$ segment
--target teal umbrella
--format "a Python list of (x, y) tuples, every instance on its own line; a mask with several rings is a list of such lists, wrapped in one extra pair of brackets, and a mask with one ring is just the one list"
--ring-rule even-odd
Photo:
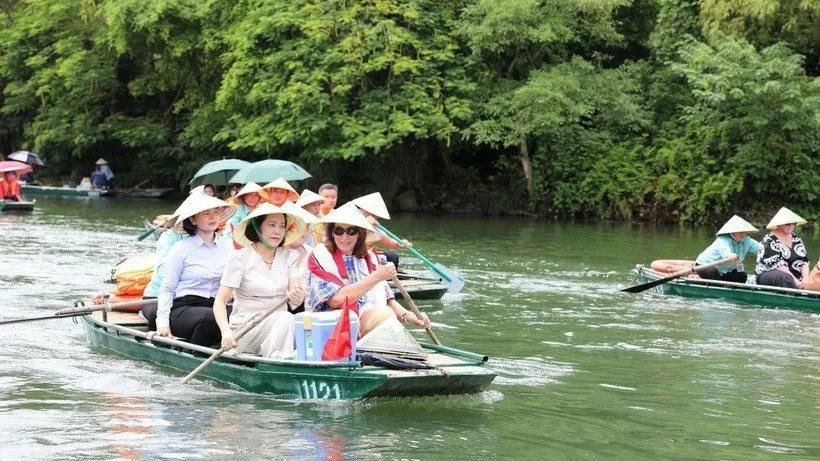
[(294, 181), (306, 179), (312, 176), (300, 166), (294, 163), (287, 161), (275, 159), (269, 159), (256, 162), (240, 170), (229, 179), (230, 183), (240, 183), (245, 184), (251, 181), (255, 182), (261, 185), (281, 177), (288, 181)]
[(215, 186), (230, 184), (229, 179), (238, 171), (252, 164), (248, 161), (237, 159), (223, 159), (221, 160), (213, 161), (206, 164), (199, 169), (189, 183), (193, 187), (204, 184), (211, 184)]

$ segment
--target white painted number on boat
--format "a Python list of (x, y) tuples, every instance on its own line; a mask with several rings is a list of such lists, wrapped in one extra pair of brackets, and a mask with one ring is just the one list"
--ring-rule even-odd
[(308, 399), (329, 399), (333, 398), (337, 399), (341, 399), (340, 386), (335, 382), (332, 386), (320, 381), (318, 384), (314, 381), (302, 380), (300, 388), (300, 397)]

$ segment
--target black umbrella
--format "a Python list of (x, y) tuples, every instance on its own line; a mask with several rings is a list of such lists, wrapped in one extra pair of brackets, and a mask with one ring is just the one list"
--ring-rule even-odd
[(8, 160), (14, 160), (25, 163), (29, 165), (36, 166), (45, 166), (44, 161), (36, 154), (32, 152), (28, 151), (17, 151), (6, 156)]

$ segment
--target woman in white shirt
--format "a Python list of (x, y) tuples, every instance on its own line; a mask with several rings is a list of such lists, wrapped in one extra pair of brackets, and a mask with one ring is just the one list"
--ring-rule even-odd
[[(283, 356), (293, 352), (294, 346), (294, 318), (286, 305), (296, 306), (303, 302), (306, 292), (302, 279), (299, 253), (287, 247), (306, 233), (306, 223), (299, 215), (294, 204), (287, 202), (281, 207), (266, 203), (259, 206), (238, 225), (233, 234), (234, 241), (243, 248), (232, 253), (225, 268), (214, 306), (215, 317), (221, 331), (222, 346), (267, 357)], [(276, 311), (238, 340), (233, 333), (256, 315), (275, 307)], [(232, 296), (234, 300), (229, 319), (226, 304)]]
[(217, 233), (218, 227), (234, 214), (235, 208), (222, 200), (202, 194), (193, 194), (188, 197), (178, 209), (179, 215), (173, 232), (189, 234), (186, 238), (176, 243), (169, 252), (163, 271), (163, 279), (158, 295), (157, 330), (155, 335), (169, 337), (173, 335), (188, 338), (191, 343), (207, 346), (211, 346), (220, 341), (219, 330), (214, 317), (212, 307), (222, 273), (233, 246), (229, 239)]

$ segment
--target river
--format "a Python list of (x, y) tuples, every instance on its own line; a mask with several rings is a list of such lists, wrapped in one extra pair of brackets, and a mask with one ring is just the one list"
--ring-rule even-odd
[[(658, 258), (690, 259), (713, 240), (713, 230), (617, 223), (532, 221), (506, 218), (397, 215), (387, 226), (435, 261), (459, 272), (468, 283), (462, 293), (417, 304), (438, 324), (437, 335), (446, 345), (487, 354), (498, 378), (480, 395), (347, 401), (295, 401), (249, 393), (204, 379), (180, 386), (181, 373), (89, 348), (79, 325), (68, 319), (0, 326), (0, 459), (143, 460), (166, 459), (410, 459), (427, 460), (548, 459), (623, 460), (768, 459), (799, 460), (820, 459), (820, 316), (798, 311), (747, 308), (728, 302), (617, 292), (632, 282), (631, 267)], [(175, 202), (44, 198), (32, 214), (0, 214), (0, 318), (46, 315), (100, 289), (113, 264), (125, 256), (152, 251), (154, 240), (136, 241), (144, 219), (173, 210)], [(804, 236), (813, 262), (820, 253), (820, 238)], [(412, 270), (425, 267), (409, 255), (401, 263)]]

